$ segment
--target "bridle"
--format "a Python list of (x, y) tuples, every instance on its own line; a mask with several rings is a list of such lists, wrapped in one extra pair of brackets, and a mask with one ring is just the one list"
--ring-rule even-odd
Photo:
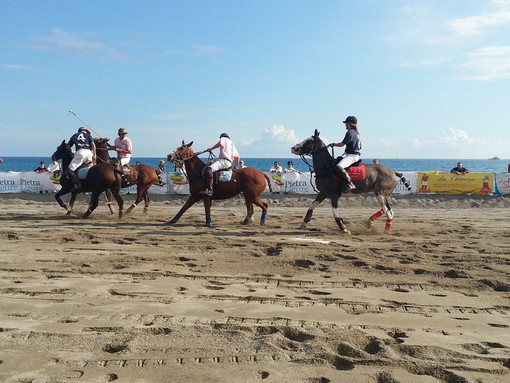
[[(313, 173), (316, 173), (312, 163), (311, 165), (308, 160), (305, 156), (312, 156), (326, 150), (328, 150), (328, 146), (323, 146), (316, 149), (315, 148), (319, 142), (320, 140), (316, 137), (312, 136), (311, 138), (314, 142), (312, 150), (306, 153), (301, 154), (299, 155), (302, 161), (308, 166), (310, 175), (310, 183), (316, 193), (320, 193), (319, 192), (315, 187), (314, 183), (312, 181)], [(334, 150), (332, 147), (332, 155), (334, 159)]]

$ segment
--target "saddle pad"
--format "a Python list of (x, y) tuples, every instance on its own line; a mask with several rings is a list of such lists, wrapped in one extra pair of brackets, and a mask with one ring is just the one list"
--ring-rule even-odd
[(77, 176), (78, 174), (79, 179), (85, 179), (87, 176), (89, 171), (92, 166), (89, 167), (81, 168), (77, 171)]
[(364, 164), (362, 164), (358, 166), (352, 166), (347, 169), (347, 171), (352, 181), (360, 181), (365, 179), (366, 177), (366, 169)]
[(230, 170), (231, 171), (221, 170), (223, 171), (219, 171), (219, 175), (218, 178), (219, 182), (229, 182), (231, 179), (232, 175), (232, 171)]

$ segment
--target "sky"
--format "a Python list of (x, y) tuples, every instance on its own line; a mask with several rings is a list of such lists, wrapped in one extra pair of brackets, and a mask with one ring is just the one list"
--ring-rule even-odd
[(113, 141), (119, 128), (126, 128), (134, 146), (134, 157), (165, 157), (185, 140), (198, 152), (214, 145), (223, 131), (230, 135), (242, 157), (291, 158), (290, 147), (319, 130), (325, 143), (341, 141), (345, 134), (344, 118), (356, 115), (362, 140), (362, 158), (405, 158), (486, 159), (493, 156), (510, 159), (510, 0), (142, 0), (0, 0), (0, 156), (48, 156), (84, 124), (92, 128), (94, 136), (108, 137)]

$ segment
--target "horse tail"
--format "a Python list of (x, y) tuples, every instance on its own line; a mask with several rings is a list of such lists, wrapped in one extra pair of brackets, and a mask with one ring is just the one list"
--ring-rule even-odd
[(267, 184), (271, 193), (273, 192), (270, 180), (267, 174), (263, 173), (262, 173), (266, 179), (267, 180)]
[(395, 175), (399, 178), (401, 183), (403, 183), (408, 190), (411, 191), (412, 189), (409, 181), (404, 177), (402, 173), (396, 172), (395, 171)]

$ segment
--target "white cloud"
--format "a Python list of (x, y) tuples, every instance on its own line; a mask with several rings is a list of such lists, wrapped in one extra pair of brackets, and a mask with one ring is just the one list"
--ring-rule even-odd
[(463, 80), (484, 81), (491, 81), (510, 78), (510, 46), (493, 46), (481, 48), (469, 54), (467, 61), (464, 62), (458, 65), (458, 68), (466, 70), (472, 74), (466, 74), (458, 77)]
[(11, 65), (0, 65), (0, 69), (8, 71), (19, 71), (38, 72), (42, 70), (39, 68), (34, 67), (30, 65), (29, 65), (9, 64)]
[(460, 129), (457, 129), (449, 127), (444, 130), (442, 130), (438, 138), (439, 143), (453, 144), (457, 145), (458, 144), (467, 144), (474, 143), (474, 140), (470, 138), (466, 132)]
[(241, 140), (241, 146), (246, 147), (252, 146), (257, 142), (261, 141), (261, 138), (245, 138)]
[(294, 144), (300, 141), (296, 136), (295, 130), (287, 130), (283, 125), (279, 124), (275, 124), (269, 128), (264, 130), (264, 133), (271, 135), (271, 139), (280, 142), (284, 142)]
[(495, 8), (493, 11), (483, 12), (479, 15), (471, 16), (450, 20), (447, 24), (448, 28), (453, 32), (455, 36), (466, 38), (485, 33), (491, 28), (501, 27), (510, 23), (510, 1), (494, 1), (489, 4)]
[(49, 35), (36, 38), (31, 46), (32, 48), (44, 51), (48, 51), (74, 55), (84, 57), (89, 57), (111, 61), (133, 61), (124, 53), (101, 42), (95, 40), (88, 36), (70, 32), (64, 30), (59, 28), (54, 28)]

